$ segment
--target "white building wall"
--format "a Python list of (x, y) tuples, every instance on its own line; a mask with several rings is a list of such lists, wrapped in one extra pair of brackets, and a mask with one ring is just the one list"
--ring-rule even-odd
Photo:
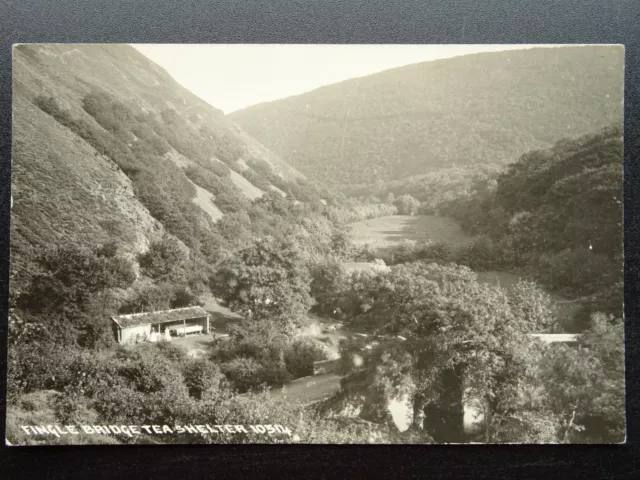
[(129, 344), (131, 339), (135, 344), (136, 335), (140, 334), (141, 335), (146, 334), (148, 338), (151, 333), (151, 325), (143, 325), (141, 326), (136, 326), (124, 328), (122, 330), (122, 338), (120, 343), (125, 344)]

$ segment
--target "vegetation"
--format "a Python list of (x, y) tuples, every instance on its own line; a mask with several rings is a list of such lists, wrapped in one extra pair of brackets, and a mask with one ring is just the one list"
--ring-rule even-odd
[(271, 320), (281, 323), (285, 328), (296, 324), (311, 306), (311, 298), (309, 294), (309, 273), (303, 262), (302, 254), (298, 245), (290, 240), (278, 240), (271, 237), (256, 242), (250, 247), (239, 252), (220, 264), (216, 276), (211, 285), (212, 291), (226, 302), (231, 308), (256, 321)]
[(11, 334), (22, 343), (30, 340), (37, 342), (43, 341), (55, 343), (61, 347), (75, 344), (87, 347), (97, 347), (109, 345), (112, 341), (110, 328), (106, 314), (117, 301), (115, 290), (128, 287), (136, 278), (130, 263), (121, 258), (112, 250), (103, 248), (96, 251), (81, 247), (69, 246), (64, 248), (53, 247), (43, 252), (35, 261), (38, 272), (32, 276), (28, 285), (24, 290), (14, 293), (13, 302), (17, 310), (16, 314), (21, 320), (19, 328), (17, 323)]
[[(380, 338), (377, 347), (368, 350), (362, 341), (342, 344), (342, 371), (348, 374), (342, 387), (357, 396), (365, 395), (369, 402), (364, 414), (370, 421), (383, 421), (389, 400), (407, 394), (411, 400), (414, 418), (425, 418), (423, 426), (437, 442), (458, 442), (466, 438), (462, 431), (462, 400), (475, 401), (483, 415), (479, 420), (479, 441), (492, 443), (529, 442), (535, 443), (584, 441), (589, 442), (621, 442), (624, 437), (623, 349), (621, 321), (594, 315), (592, 326), (580, 340), (578, 347), (543, 346), (525, 334), (552, 329), (553, 313), (549, 298), (530, 283), (521, 283), (511, 290), (479, 283), (473, 273), (464, 267), (414, 263), (393, 268), (390, 273), (369, 277), (359, 299), (368, 307), (355, 319)], [(587, 399), (589, 391), (596, 394)]]
[[(337, 156), (334, 145), (315, 145), (312, 134), (304, 147), (330, 157), (309, 170), (327, 176), (340, 164), (342, 180), (382, 178), (350, 199), (285, 169), (235, 130), (221, 114), (177, 86), (127, 47), (98, 47), (91, 75), (77, 59), (79, 81), (44, 67), (37, 47), (19, 46), (17, 70), (17, 114), (14, 150), (13, 270), (11, 275), (7, 437), (23, 444), (22, 424), (167, 425), (196, 424), (280, 424), (292, 431), (269, 436), (252, 432), (224, 435), (179, 432), (169, 437), (121, 434), (77, 437), (77, 442), (138, 443), (352, 442), (616, 442), (624, 438), (624, 372), (621, 311), (621, 129), (616, 127), (526, 154), (503, 170), (449, 169), (387, 184), (390, 167), (405, 166), (410, 173), (422, 173), (414, 148), (429, 156), (429, 164), (476, 163), (491, 157), (497, 165), (513, 152), (549, 141), (559, 129), (553, 122), (566, 122), (542, 107), (534, 119), (521, 114), (531, 105), (554, 105), (567, 91), (549, 79), (540, 99), (514, 94), (521, 124), (501, 102), (523, 79), (520, 72), (538, 53), (518, 52), (491, 55), (473, 87), (463, 88), (471, 70), (465, 59), (455, 59), (383, 73), (363, 82), (363, 91), (375, 96), (379, 79), (430, 78), (439, 103), (453, 85), (459, 94), (449, 100), (446, 112), (473, 112), (493, 100), (505, 112), (504, 119), (490, 109), (480, 123), (466, 122), (464, 137), (459, 134), (460, 120), (436, 114), (432, 97), (415, 96), (411, 103), (430, 107), (409, 129), (399, 111), (359, 112), (381, 124), (382, 131), (367, 122), (342, 124), (375, 136), (370, 152), (360, 144), (348, 165), (344, 158), (364, 136), (352, 135)], [(225, 338), (210, 338), (205, 353), (197, 358), (173, 343), (140, 344), (133, 348), (114, 345), (110, 315), (202, 305), (205, 293), (240, 316)], [(312, 407), (297, 406), (263, 391), (313, 374), (314, 361), (328, 359), (329, 348), (312, 334), (308, 312), (341, 319), (345, 330), (369, 335), (339, 344), (342, 389), (335, 397)], [(550, 297), (533, 281), (519, 281), (507, 288), (480, 281), (474, 270), (523, 270), (546, 287), (582, 302), (582, 336), (575, 346), (543, 345), (528, 334), (558, 331), (559, 320)], [(413, 234), (383, 251), (353, 244), (347, 223), (393, 215), (410, 226), (432, 230), (433, 242)], [(601, 62), (598, 47), (578, 47), (553, 51), (565, 72), (580, 73), (585, 58)], [(570, 99), (591, 111), (590, 101), (611, 78), (603, 69)], [(413, 413), (413, 426), (401, 434), (390, 419), (389, 402), (406, 399)], [(462, 433), (462, 404), (473, 401), (482, 413), (475, 438)], [(425, 212), (447, 214), (459, 220), (473, 241), (450, 242), (464, 233), (449, 220), (421, 224), (417, 216)], [(510, 79), (498, 98), (478, 99), (474, 91), (503, 74)], [(214, 222), (193, 200), (203, 188), (225, 215)], [(139, 80), (106, 85), (94, 77), (117, 68)], [(234, 183), (240, 173), (264, 194), (250, 201)], [(430, 147), (402, 140), (427, 126), (435, 132)], [(579, 116), (573, 127), (579, 131), (610, 116), (619, 107), (607, 107), (601, 117)], [(378, 138), (393, 138), (402, 123), (403, 133), (391, 147), (378, 145)], [(560, 68), (537, 59), (535, 65), (551, 65), (542, 74), (555, 79)], [(392, 101), (412, 90), (410, 81), (406, 89), (393, 88)], [(462, 75), (447, 83), (453, 65)], [(307, 94), (313, 98), (346, 84)], [(543, 129), (537, 115), (543, 115), (552, 134)], [(366, 167), (359, 153), (370, 155)], [(304, 166), (314, 156), (301, 155)], [(517, 69), (503, 65), (509, 57)]]
[(495, 188), (481, 190), (477, 193), (451, 202), (443, 211), (459, 220), (468, 231), (479, 236), (459, 261), (474, 268), (529, 267), (543, 284), (567, 296), (586, 300), (581, 316), (584, 326), (588, 323), (591, 314), (598, 311), (620, 318), (622, 313), (622, 131), (620, 126), (613, 126), (575, 140), (562, 140), (550, 149), (532, 152), (523, 156), (498, 178)]
[(619, 47), (587, 46), (547, 49), (540, 48), (470, 55), (411, 65), (323, 87), (302, 95), (251, 107), (231, 114), (231, 118), (250, 134), (308, 177), (332, 185), (370, 185), (447, 168), (506, 164), (528, 151), (544, 147), (563, 138), (586, 134), (622, 118), (623, 76), (623, 51)]

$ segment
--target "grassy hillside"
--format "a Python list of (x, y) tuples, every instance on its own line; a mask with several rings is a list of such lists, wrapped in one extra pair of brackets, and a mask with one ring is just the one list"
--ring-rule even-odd
[(115, 239), (127, 254), (139, 254), (166, 233), (172, 234), (192, 249), (199, 250), (203, 245), (215, 243), (215, 223), (225, 214), (246, 210), (254, 199), (275, 188), (290, 193), (306, 181), (301, 175), (225, 118), (223, 114), (180, 86), (163, 70), (131, 47), (122, 45), (22, 45), (14, 48), (14, 110), (12, 260), (15, 270), (20, 271), (43, 246), (74, 244), (96, 246)]
[(430, 172), (435, 169), (465, 166), (510, 163), (527, 151), (549, 146), (561, 138), (582, 135), (622, 119), (623, 77), (623, 48), (611, 46), (579, 47), (542, 48), (470, 55), (411, 65), (323, 87), (305, 94), (255, 106), (234, 113), (229, 116), (257, 139), (311, 179), (320, 180), (330, 185), (372, 184)]

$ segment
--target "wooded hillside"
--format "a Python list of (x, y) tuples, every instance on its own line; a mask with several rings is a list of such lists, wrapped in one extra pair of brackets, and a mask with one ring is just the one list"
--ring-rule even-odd
[(422, 174), (438, 169), (471, 165), (506, 164), (533, 149), (545, 148), (562, 138), (582, 135), (620, 120), (622, 112), (623, 78), (623, 48), (615, 46), (578, 46), (580, 47), (540, 48), (469, 55), (411, 65), (323, 87), (301, 95), (258, 105), (233, 113), (229, 116), (256, 138), (310, 178), (334, 185), (368, 184)]

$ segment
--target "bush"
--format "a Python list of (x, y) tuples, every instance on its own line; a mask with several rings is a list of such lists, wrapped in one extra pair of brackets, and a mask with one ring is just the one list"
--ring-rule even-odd
[(230, 177), (230, 173), (231, 169), (226, 164), (212, 160), (204, 166), (207, 170), (218, 176), (222, 178), (226, 178)]
[(15, 401), (20, 395), (40, 390), (60, 388), (60, 379), (65, 377), (67, 372), (64, 360), (68, 351), (48, 345), (26, 344), (28, 345), (16, 345), (8, 350), (8, 367), (7, 400), (11, 402)]
[(313, 366), (314, 362), (327, 359), (325, 349), (321, 343), (309, 337), (300, 337), (292, 340), (284, 354), (285, 365), (288, 371), (294, 378), (298, 378), (313, 375)]
[(226, 384), (226, 380), (219, 367), (209, 360), (203, 359), (198, 359), (187, 362), (183, 369), (183, 374), (185, 379), (185, 383), (189, 391), (189, 395), (197, 399), (201, 399), (205, 395), (210, 397), (216, 395), (220, 390), (224, 388)]
[(458, 250), (455, 256), (455, 262), (477, 270), (494, 270), (502, 268), (505, 264), (504, 257), (497, 244), (492, 239), (487, 236), (480, 236), (469, 245)]
[(118, 373), (132, 390), (146, 394), (156, 393), (165, 390), (170, 390), (186, 388), (183, 382), (183, 377), (178, 365), (174, 362), (170, 360), (155, 348), (152, 347), (147, 349), (137, 349), (130, 354), (118, 367)]
[(421, 206), (420, 202), (409, 194), (405, 194), (395, 199), (394, 204), (397, 208), (400, 215), (417, 215)]
[(185, 268), (188, 258), (187, 254), (183, 251), (177, 241), (169, 237), (165, 237), (160, 241), (153, 242), (146, 253), (142, 254), (138, 257), (140, 268), (143, 274), (153, 279), (162, 279), (172, 277), (174, 273), (179, 276)]
[(282, 385), (290, 380), (290, 375), (283, 366), (279, 366), (272, 363), (265, 367), (262, 363), (253, 358), (245, 357), (238, 357), (223, 364), (221, 368), (225, 375), (234, 385), (240, 392), (244, 392), (257, 389), (264, 385), (278, 386)]
[(264, 177), (253, 171), (249, 169), (247, 169), (242, 172), (243, 176), (256, 187), (264, 191), (270, 190), (270, 184), (268, 180)]
[(339, 349), (340, 361), (338, 367), (337, 372), (343, 375), (348, 375), (356, 371), (363, 370), (366, 366), (368, 356), (365, 348), (366, 342), (363, 338), (352, 338), (350, 339), (341, 339), (339, 345)]
[(427, 242), (416, 246), (415, 256), (416, 260), (422, 260), (435, 263), (447, 263), (451, 261), (452, 251), (450, 245), (444, 242)]
[(237, 194), (234, 192), (223, 192), (214, 197), (214, 204), (224, 213), (236, 213), (248, 210), (250, 207), (250, 201), (241, 194)]
[(613, 315), (616, 318), (623, 318), (624, 284), (620, 281), (601, 291), (587, 300), (576, 314), (576, 319), (579, 323), (580, 330), (587, 328), (594, 313), (598, 312), (609, 315)]
[(70, 389), (62, 394), (56, 396), (53, 402), (53, 407), (56, 419), (64, 425), (76, 425), (82, 423), (79, 413), (81, 407), (82, 397), (78, 392), (73, 389)]
[(608, 257), (594, 253), (586, 249), (577, 249), (552, 256), (540, 256), (537, 265), (540, 275), (540, 280), (551, 288), (567, 296), (590, 295), (607, 288), (622, 280), (622, 269), (620, 264), (611, 261)]

